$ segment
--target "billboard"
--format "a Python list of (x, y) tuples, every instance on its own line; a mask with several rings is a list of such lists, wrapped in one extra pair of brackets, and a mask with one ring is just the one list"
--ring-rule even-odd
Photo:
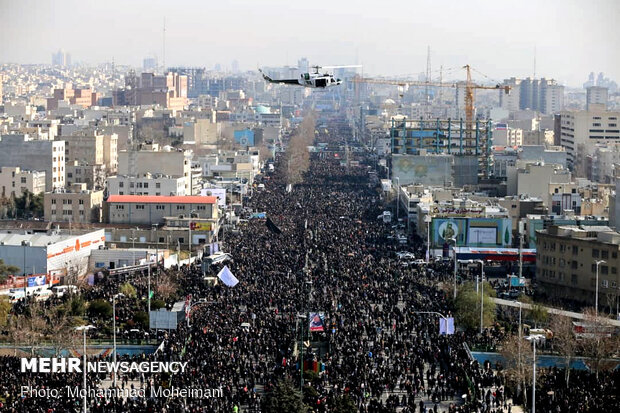
[(217, 205), (223, 208), (226, 206), (226, 189), (224, 188), (218, 188), (214, 187), (212, 188), (205, 188), (201, 189), (200, 195), (203, 196), (215, 196), (217, 199)]
[(434, 155), (430, 156), (406, 155), (393, 155), (392, 170), (392, 175), (394, 178), (398, 177), (400, 185), (404, 185), (416, 183), (427, 185), (432, 185), (443, 186), (449, 182), (453, 182), (452, 175), (452, 169), (453, 157), (448, 155)]
[(212, 223), (210, 222), (190, 222), (190, 227), (192, 231), (211, 231), (212, 229)]
[(46, 284), (46, 277), (45, 275), (42, 275), (38, 276), (28, 277), (27, 282), (27, 286), (30, 287), (34, 287), (45, 286)]
[(512, 222), (510, 218), (497, 218), (493, 217), (485, 218), (459, 217), (452, 217), (448, 218), (433, 218), (431, 225), (431, 245), (435, 248), (442, 248), (447, 244), (454, 244), (450, 239), (454, 237), (457, 240), (456, 245), (462, 247), (470, 246), (473, 247), (509, 247), (512, 243)]
[(468, 238), (470, 242), (477, 245), (482, 244), (496, 244), (497, 238), (497, 228), (477, 227), (470, 227), (468, 233)]
[(446, 243), (451, 244), (450, 239), (453, 237), (457, 239), (456, 246), (466, 246), (466, 227), (467, 221), (462, 218), (433, 218), (431, 225), (431, 230), (433, 238), (433, 244), (437, 247), (441, 248)]

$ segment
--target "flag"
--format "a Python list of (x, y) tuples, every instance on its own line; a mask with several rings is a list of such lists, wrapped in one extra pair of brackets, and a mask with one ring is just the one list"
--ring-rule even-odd
[(149, 298), (152, 298), (154, 295), (154, 291), (150, 290), (152, 291), (149, 291)]
[(233, 287), (238, 284), (239, 280), (234, 276), (228, 267), (229, 266), (224, 266), (220, 271), (217, 276), (224, 284), (230, 287)]
[(281, 234), (282, 231), (273, 223), (270, 218), (267, 218), (266, 221), (266, 225), (269, 230), (277, 234)]
[(441, 317), (440, 319), (439, 330), (440, 335), (450, 335), (454, 334), (454, 318), (450, 317), (446, 318)]

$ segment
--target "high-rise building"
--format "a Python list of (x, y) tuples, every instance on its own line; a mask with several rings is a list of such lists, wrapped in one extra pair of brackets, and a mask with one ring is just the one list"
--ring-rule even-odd
[(52, 65), (55, 66), (61, 66), (66, 67), (71, 65), (71, 58), (70, 54), (64, 51), (64, 49), (61, 49), (57, 52), (52, 54)]
[(538, 111), (544, 114), (551, 114), (558, 113), (563, 108), (564, 100), (564, 87), (557, 84), (556, 80), (541, 78), (543, 79), (535, 79), (529, 78), (523, 79), (512, 78), (505, 79), (503, 85), (511, 87), (509, 95), (500, 92), (500, 106), (504, 109), (511, 111), (524, 110), (528, 109)]
[(568, 156), (568, 163), (575, 173), (577, 177), (586, 177), (586, 172), (585, 163), (587, 155), (592, 155), (596, 147), (596, 143), (620, 143), (620, 131), (618, 120), (620, 117), (620, 111), (563, 111), (560, 115), (560, 144), (566, 149)]
[(158, 66), (157, 56), (150, 56), (143, 59), (143, 69), (145, 72), (152, 71), (156, 70)]
[(586, 110), (606, 110), (608, 101), (608, 88), (604, 87), (595, 86), (591, 86), (586, 89)]

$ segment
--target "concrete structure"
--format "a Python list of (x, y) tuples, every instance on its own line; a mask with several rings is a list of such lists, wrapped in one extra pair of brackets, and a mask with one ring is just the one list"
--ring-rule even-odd
[(19, 197), (24, 193), (28, 191), (34, 194), (38, 194), (45, 191), (45, 172), (41, 171), (28, 171), (22, 170), (18, 167), (0, 167), (0, 196), (4, 198), (8, 198), (12, 196)]
[(65, 186), (65, 145), (64, 141), (39, 141), (30, 139), (28, 135), (1, 135), (0, 144), (0, 166), (6, 166), (19, 167), (25, 170), (36, 170), (45, 172), (46, 182), (46, 190), (50, 191), (54, 188), (61, 188)]
[(130, 150), (120, 152), (118, 158), (119, 162), (118, 171), (118, 176), (143, 176), (149, 173), (153, 175), (159, 174), (174, 177), (185, 177), (186, 181), (185, 194), (192, 194), (192, 180), (191, 161), (192, 153), (188, 151), (177, 150), (169, 147), (164, 147), (161, 151), (158, 144), (143, 144), (139, 149), (134, 151)]
[(163, 223), (165, 217), (184, 216), (193, 216), (197, 218), (217, 220), (218, 216), (217, 198), (205, 196), (148, 196), (126, 195), (110, 195), (104, 205), (104, 214), (108, 223), (115, 224), (131, 224), (150, 225)]
[(55, 66), (59, 66), (66, 67), (71, 65), (71, 55), (68, 53), (63, 49), (59, 49), (57, 52), (52, 54), (52, 65)]
[(518, 154), (518, 159), (524, 161), (536, 161), (543, 162), (546, 164), (554, 164), (559, 165), (566, 169), (567, 167), (567, 152), (562, 147), (539, 145), (523, 145)]
[(596, 143), (620, 143), (620, 129), (619, 125), (620, 111), (563, 111), (560, 115), (560, 127), (561, 131), (560, 144), (567, 150), (569, 166), (572, 167), (577, 176), (582, 177), (586, 177), (586, 170), (585, 159), (587, 155), (592, 155), (595, 149)]
[(530, 195), (528, 196), (542, 199), (545, 206), (549, 208), (549, 185), (553, 183), (571, 183), (571, 175), (569, 171), (562, 168), (561, 165), (551, 164), (547, 164), (539, 162), (534, 163), (518, 161), (516, 167), (508, 167), (508, 174), (507, 191), (508, 195)]
[(523, 145), (523, 130), (518, 128), (513, 128), (507, 127), (507, 124), (499, 123), (495, 125), (492, 136), (494, 145), (505, 146), (519, 146)]
[(158, 174), (154, 175), (150, 174), (146, 174), (138, 177), (120, 176), (115, 176), (107, 178), (107, 187), (109, 195), (145, 195), (158, 196), (162, 195), (169, 196), (186, 196), (185, 189), (186, 177), (175, 177)]
[(594, 306), (595, 300), (597, 261), (602, 260), (607, 261), (599, 265), (598, 289), (599, 293), (598, 301), (601, 308), (608, 308), (617, 309), (620, 279), (620, 233), (613, 231), (607, 227), (551, 226), (547, 230), (537, 231), (537, 281), (544, 291), (552, 296), (578, 301), (590, 306)]
[(125, 78), (125, 90), (114, 90), (114, 105), (159, 105), (165, 108), (181, 110), (187, 105), (187, 93), (188, 81), (187, 76), (176, 73), (170, 72), (165, 75), (156, 75), (152, 73), (142, 73), (139, 78), (132, 70)]
[(104, 245), (105, 237), (103, 229), (79, 233), (74, 230), (73, 234), (63, 231), (50, 231), (46, 233), (31, 233), (21, 230), (0, 231), (0, 258), (8, 265), (13, 265), (20, 268), (20, 274), (45, 274), (69, 277), (64, 282), (75, 283), (78, 277), (85, 275), (88, 268), (88, 262), (91, 251)]
[(103, 190), (96, 191), (86, 190), (86, 184), (73, 184), (70, 190), (59, 189), (53, 192), (47, 192), (44, 196), (44, 215), (46, 221), (56, 221), (82, 223), (96, 223), (101, 222), (101, 210), (103, 199)]
[(197, 145), (213, 145), (217, 144), (218, 138), (221, 134), (221, 124), (212, 122), (210, 119), (196, 119), (192, 121), (184, 121), (182, 129), (183, 139), (184, 143), (193, 143)]
[(607, 110), (608, 98), (608, 88), (604, 87), (595, 86), (591, 86), (586, 89), (586, 111), (595, 110), (603, 111)]
[(66, 182), (65, 180), (66, 187), (70, 187), (75, 184), (86, 184), (86, 189), (96, 190), (100, 190), (104, 188), (106, 173), (105, 165), (88, 165), (80, 164), (77, 160), (72, 163), (68, 163), (65, 165), (66, 173)]

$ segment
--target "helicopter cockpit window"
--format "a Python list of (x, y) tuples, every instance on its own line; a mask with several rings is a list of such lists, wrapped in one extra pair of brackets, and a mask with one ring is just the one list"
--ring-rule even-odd
[(309, 77), (309, 73), (306, 73), (304, 74), (305, 80), (309, 80), (310, 76)]

